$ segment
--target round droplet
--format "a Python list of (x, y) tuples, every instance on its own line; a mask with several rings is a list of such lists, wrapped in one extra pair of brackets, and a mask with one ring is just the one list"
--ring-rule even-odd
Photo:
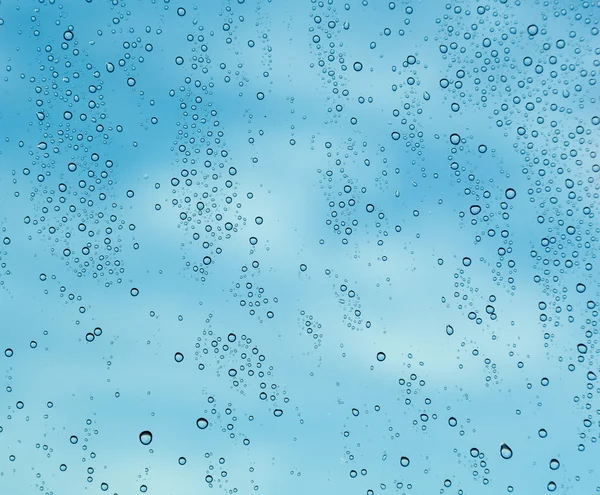
[(530, 36), (535, 36), (538, 32), (538, 26), (534, 24), (532, 24), (528, 26), (527, 31)]
[(459, 135), (455, 133), (454, 133), (450, 135), (450, 140), (451, 144), (456, 145), (457, 145), (460, 143), (460, 139), (461, 139)]
[(281, 417), (283, 414), (283, 410), (279, 409), (275, 409), (273, 413), (275, 417)]
[(586, 288), (586, 287), (583, 283), (579, 283), (576, 285), (576, 289), (578, 293), (582, 293), (585, 292)]
[(179, 56), (177, 56), (175, 60), (175, 62), (177, 65), (181, 65), (185, 62), (184, 61), (183, 57)]
[(514, 199), (516, 196), (516, 191), (512, 188), (508, 188), (505, 192), (505, 197), (510, 200), (510, 199)]
[(377, 360), (381, 362), (385, 360), (386, 358), (386, 354), (383, 352), (378, 352), (377, 355)]
[(185, 16), (186, 12), (185, 8), (181, 7), (180, 6), (177, 10), (177, 14), (182, 17)]
[(479, 451), (477, 448), (472, 448), (471, 447), (470, 452), (471, 457), (478, 457), (480, 452)]
[(472, 205), (470, 208), (470, 212), (472, 215), (476, 215), (480, 213), (481, 211), (481, 207), (478, 205)]
[(75, 444), (78, 442), (78, 437), (74, 435), (73, 434), (70, 438), (70, 443)]
[(139, 289), (135, 288), (132, 288), (130, 291), (131, 296), (135, 297), (139, 295)]
[(184, 357), (182, 353), (178, 352), (176, 352), (174, 356), (174, 360), (179, 363), (183, 361)]
[(202, 430), (207, 428), (209, 424), (208, 420), (202, 417), (198, 419), (197, 419), (196, 423), (198, 428)]
[(558, 470), (560, 466), (560, 462), (556, 459), (551, 459), (549, 465), (550, 469), (554, 470)]
[(362, 63), (357, 61), (358, 62), (354, 62), (353, 66), (354, 70), (358, 72), (362, 70), (363, 66), (363, 64)]
[(466, 267), (470, 266), (471, 264), (471, 259), (468, 257), (464, 257), (462, 261), (463, 265)]
[(500, 453), (502, 458), (505, 459), (509, 459), (513, 456), (513, 452), (511, 448), (506, 444), (502, 442), (500, 449)]
[(257, 99), (259, 100), (263, 100), (265, 96), (263, 92), (257, 92)]
[(181, 457), (178, 459), (178, 463), (183, 466), (183, 465), (187, 464), (185, 463), (187, 462), (185, 457)]
[(131, 77), (127, 79), (127, 82), (128, 86), (132, 87), (135, 86), (136, 82), (137, 81), (133, 78)]
[(448, 336), (453, 335), (454, 331), (454, 329), (451, 325), (447, 325), (446, 328), (446, 332)]
[(402, 456), (400, 460), (400, 465), (403, 467), (408, 467), (410, 463), (410, 461), (408, 457)]
[(140, 442), (144, 445), (149, 445), (152, 441), (153, 437), (151, 432), (146, 430), (147, 431), (144, 431), (139, 434), (139, 438)]
[(448, 422), (449, 426), (454, 427), (458, 426), (457, 425), (457, 419), (453, 417), (450, 417), (448, 420)]
[(11, 348), (7, 348), (5, 351), (5, 356), (8, 357), (12, 357), (13, 355), (13, 350)]
[(59, 469), (63, 472), (67, 470), (67, 468), (66, 464), (61, 464)]
[(399, 140), (400, 138), (400, 133), (396, 132), (398, 131), (393, 131), (395, 132), (392, 132), (391, 136), (393, 140)]
[(557, 486), (555, 482), (551, 481), (547, 484), (547, 490), (552, 492), (556, 490)]
[(547, 431), (543, 428), (538, 431), (539, 438), (546, 438), (547, 436)]

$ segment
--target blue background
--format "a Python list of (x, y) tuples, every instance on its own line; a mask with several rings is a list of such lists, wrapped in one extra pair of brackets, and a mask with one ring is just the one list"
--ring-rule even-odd
[[(554, 481), (557, 493), (600, 493), (597, 444), (600, 422), (597, 310), (598, 98), (597, 87), (599, 6), (591, 2), (410, 2), (351, 1), (107, 2), (0, 1), (0, 230), (0, 356), (4, 381), (0, 396), (0, 494), (150, 493), (155, 494), (220, 493), (547, 493)], [(144, 447), (138, 435), (151, 430), (153, 441)], [(510, 460), (499, 455), (503, 442), (513, 450)], [(195, 423), (202, 416), (210, 422), (203, 431)]]

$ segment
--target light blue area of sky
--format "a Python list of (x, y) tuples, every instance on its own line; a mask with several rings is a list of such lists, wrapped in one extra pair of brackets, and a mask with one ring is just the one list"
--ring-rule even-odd
[[(571, 49), (564, 63), (593, 66), (595, 39), (589, 33), (599, 13), (588, 8), (590, 23), (574, 26), (574, 15), (552, 16), (561, 6), (490, 1), (481, 15), (474, 1), (447, 8), (445, 2), (0, 2), (0, 361), (4, 371), (0, 393), (0, 494), (140, 493), (181, 495), (190, 493), (289, 494), (548, 494), (548, 482), (557, 483), (556, 493), (582, 494), (598, 491), (598, 382), (587, 381), (590, 369), (598, 374), (596, 317), (587, 302), (598, 300), (597, 270), (586, 271), (585, 262), (594, 262), (593, 246), (553, 285), (548, 274), (546, 287), (533, 278), (545, 267), (530, 253), (549, 235), (544, 193), (527, 193), (537, 180), (524, 173), (517, 126), (533, 128), (535, 114), (556, 120), (563, 137), (597, 113), (593, 86), (581, 90), (582, 103), (527, 82), (523, 98), (545, 98), (536, 114), (515, 110), (501, 129), (494, 112), (507, 99), (501, 82), (483, 105), (468, 73), (464, 92), (441, 89), (440, 78), (454, 82), (461, 63), (467, 68), (481, 67), (472, 54), (441, 55), (439, 45), (455, 41), (473, 51), (474, 43), (451, 33), (470, 30), (479, 43), (496, 21), (497, 38), (512, 25), (518, 33), (507, 43), (515, 60), (548, 57), (541, 44), (577, 34), (588, 49), (578, 55)], [(93, 263), (118, 260), (124, 274), (94, 276), (74, 260), (89, 238), (51, 209), (58, 204), (60, 182), (77, 191), (79, 180), (93, 181), (112, 159), (109, 182), (103, 181), (92, 194), (109, 197), (81, 210), (88, 226), (101, 225)], [(70, 134), (62, 115), (72, 97), (65, 88), (99, 103), (108, 140), (94, 131), (96, 122), (79, 120), (76, 108), (73, 128), (88, 128), (96, 138), (75, 151), (76, 132), (58, 145), (59, 129)], [(199, 152), (196, 165), (183, 161), (178, 131), (204, 138), (210, 126), (214, 149), (227, 148), (228, 157), (210, 158), (224, 165), (207, 169)], [(207, 191), (216, 202), (196, 225), (180, 220), (185, 196)], [(228, 238), (222, 228), (214, 239), (203, 228), (218, 211), (237, 225)], [(568, 172), (582, 190), (588, 180), (586, 204), (596, 205), (588, 164)], [(597, 231), (597, 220), (576, 211), (572, 220), (581, 230)], [(353, 229), (346, 245), (326, 220), (343, 221)], [(170, 185), (183, 169), (197, 169), (192, 186)], [(562, 306), (547, 323), (540, 321), (540, 301)], [(594, 328), (586, 359), (578, 363), (577, 344)], [(546, 101), (564, 99), (574, 112), (550, 112)], [(533, 22), (548, 29), (536, 39), (521, 34)], [(317, 64), (330, 52), (337, 68), (333, 76)], [(73, 25), (76, 42), (62, 50), (63, 32)], [(521, 64), (508, 72), (511, 83), (526, 77)], [(38, 124), (36, 99), (42, 98), (47, 125)], [(191, 67), (193, 57), (205, 57), (206, 73)], [(587, 134), (583, 148), (597, 147), (596, 134)], [(154, 441), (145, 447), (138, 436), (149, 429)], [(464, 141), (453, 150), (449, 136), (458, 132)], [(75, 45), (80, 51), (70, 67), (64, 65)], [(86, 342), (86, 334), (100, 326), (103, 334)], [(508, 187), (518, 192), (502, 211)], [(503, 442), (512, 448), (512, 459), (502, 459)], [(329, 21), (337, 23), (330, 38), (322, 30)], [(483, 207), (475, 225), (468, 208)], [(197, 429), (197, 418), (208, 417), (209, 428)], [(68, 172), (67, 163), (80, 159), (77, 173)], [(555, 186), (567, 176), (548, 171)], [(213, 143), (217, 130), (223, 130), (222, 147)], [(61, 88), (51, 88), (53, 65)], [(68, 259), (62, 252), (68, 245), (78, 249)], [(497, 320), (491, 320), (485, 306), (493, 304)], [(576, 283), (585, 282), (586, 294), (576, 294)], [(451, 102), (460, 100), (462, 111), (451, 112)], [(402, 65), (413, 54), (418, 62), (409, 68)], [(201, 249), (203, 239), (215, 241), (209, 250)], [(550, 470), (550, 459), (559, 459), (560, 469)], [(560, 142), (546, 145), (560, 155)], [(497, 249), (513, 248), (500, 260)], [(48, 159), (38, 143), (48, 142)], [(559, 210), (551, 214), (561, 219), (569, 214)], [(467, 318), (475, 310), (482, 323)], [(321, 49), (311, 40), (319, 32)]]

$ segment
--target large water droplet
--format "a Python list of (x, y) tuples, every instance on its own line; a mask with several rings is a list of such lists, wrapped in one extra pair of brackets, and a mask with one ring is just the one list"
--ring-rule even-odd
[(500, 449), (500, 453), (503, 459), (509, 459), (513, 456), (513, 452), (512, 450), (507, 444), (503, 443), (502, 442)]
[(152, 441), (153, 437), (151, 432), (146, 430), (147, 431), (143, 431), (139, 434), (139, 438), (140, 442), (144, 445), (149, 445)]

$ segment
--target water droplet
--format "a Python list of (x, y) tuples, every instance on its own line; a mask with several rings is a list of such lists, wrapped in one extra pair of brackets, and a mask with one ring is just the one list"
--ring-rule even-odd
[(354, 70), (358, 72), (362, 70), (363, 66), (362, 62), (356, 61), (353, 65)]
[(551, 459), (549, 465), (550, 469), (555, 470), (559, 469), (560, 465), (560, 462), (556, 459)]
[(139, 439), (142, 444), (144, 445), (148, 445), (152, 442), (153, 436), (151, 432), (146, 430), (147, 431), (142, 431), (139, 435)]
[(502, 442), (500, 449), (500, 453), (503, 459), (509, 459), (513, 456), (513, 452), (511, 448), (506, 444)]
[(386, 354), (382, 352), (378, 352), (377, 355), (377, 360), (381, 362), (385, 360), (386, 358)]
[(208, 420), (202, 417), (198, 419), (197, 418), (196, 424), (198, 428), (202, 430), (207, 428), (209, 424)]
[(400, 460), (400, 465), (403, 467), (408, 467), (410, 463), (410, 461), (408, 457), (402, 456)]

